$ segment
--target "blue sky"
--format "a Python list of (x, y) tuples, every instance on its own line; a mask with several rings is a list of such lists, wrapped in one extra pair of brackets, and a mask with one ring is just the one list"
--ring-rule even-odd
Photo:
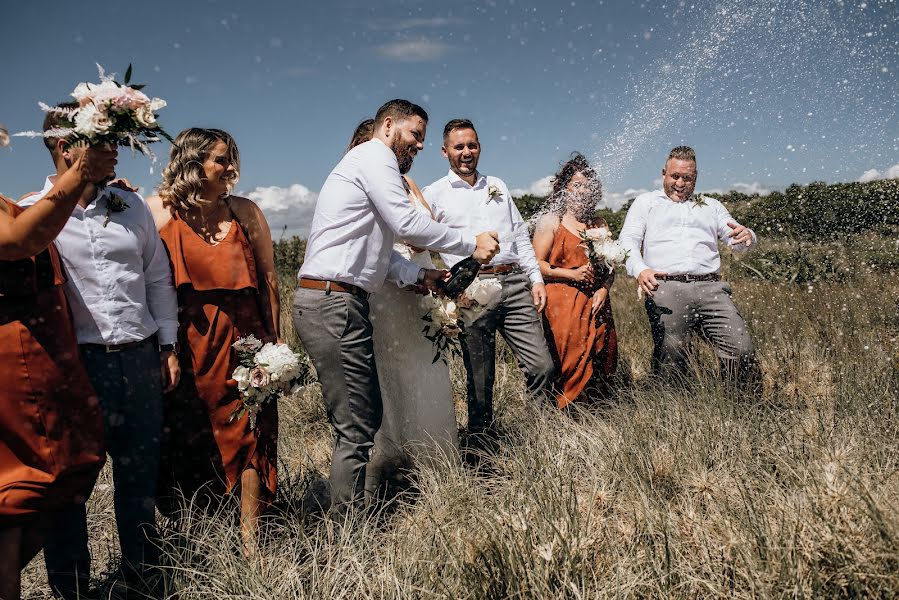
[[(615, 205), (633, 191), (655, 187), (666, 150), (685, 142), (699, 151), (700, 189), (768, 190), (816, 180), (843, 181), (899, 175), (899, 129), (896, 118), (899, 47), (899, 8), (895, 1), (842, 2), (827, 0), (566, 1), (490, 0), (474, 2), (377, 1), (288, 2), (213, 0), (141, 3), (85, 0), (75, 3), (8, 2), (0, 22), (0, 120), (11, 132), (38, 127), (42, 116), (36, 103), (62, 101), (79, 81), (96, 81), (95, 61), (120, 74), (130, 61), (147, 92), (169, 101), (159, 120), (172, 134), (193, 125), (223, 127), (236, 137), (244, 160), (239, 188), (262, 204), (276, 230), (287, 224), (291, 232), (302, 232), (322, 183), (339, 158), (355, 124), (391, 97), (404, 97), (423, 104), (432, 117), (425, 150), (417, 159), (411, 175), (423, 186), (446, 173), (440, 150), (442, 124), (462, 115), (475, 121), (483, 144), (481, 170), (503, 178), (514, 189), (541, 191), (561, 160), (578, 149), (600, 166), (609, 205)], [(15, 197), (40, 187), (51, 163), (39, 141), (14, 137), (11, 149), (0, 152), (0, 192)], [(149, 191), (156, 186), (168, 147), (159, 144), (162, 160), (151, 173), (147, 159), (122, 158), (119, 172)]]

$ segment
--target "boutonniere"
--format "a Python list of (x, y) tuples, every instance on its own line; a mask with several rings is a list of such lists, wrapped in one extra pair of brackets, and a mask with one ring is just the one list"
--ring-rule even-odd
[(106, 203), (107, 209), (103, 226), (106, 227), (110, 221), (112, 212), (122, 212), (130, 207), (125, 201), (123, 197), (117, 195), (109, 192), (106, 198)]
[(492, 184), (488, 186), (487, 193), (488, 197), (488, 201), (494, 199), (502, 197), (502, 190), (496, 185)]
[(694, 207), (699, 208), (707, 205), (706, 199), (700, 195), (693, 195), (690, 200)]

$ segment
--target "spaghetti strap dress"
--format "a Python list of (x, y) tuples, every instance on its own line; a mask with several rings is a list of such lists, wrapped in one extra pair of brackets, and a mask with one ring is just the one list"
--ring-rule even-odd
[(232, 215), (231, 226), (223, 240), (215, 244), (207, 243), (175, 213), (159, 232), (168, 252), (178, 296), (179, 316), (179, 357), (183, 375), (178, 387), (166, 396), (164, 432), (159, 490), (160, 510), (167, 513), (177, 509), (178, 493), (189, 499), (203, 489), (200, 498), (232, 492), (246, 469), (255, 469), (270, 499), (274, 497), (277, 484), (277, 404), (269, 401), (257, 416), (255, 429), (250, 427), (247, 413), (231, 418), (242, 402), (231, 375), (237, 365), (236, 350), (231, 346), (238, 338), (253, 335), (264, 341), (273, 341), (264, 325), (259, 299), (256, 263), (251, 244), (238, 220)]
[[(57, 249), (52, 245), (31, 259), (0, 261), (0, 365), (0, 467), (0, 529), (27, 525), (32, 518), (87, 500), (105, 460), (102, 419), (98, 400), (81, 362), (68, 304), (62, 288), (65, 278)], [(13, 215), (24, 210), (0, 195), (0, 200)]]
[[(586, 287), (577, 285), (572, 282), (550, 282), (546, 283), (547, 303), (544, 313), (548, 346), (557, 366), (559, 393), (556, 398), (558, 407), (563, 408), (573, 401), (583, 399), (589, 391), (601, 394), (607, 390), (610, 379), (617, 367), (618, 358), (617, 339), (610, 297), (595, 317), (591, 316), (592, 295), (604, 281), (599, 279), (593, 286)], [(556, 268), (575, 269), (586, 264), (589, 260), (582, 246), (582, 240), (561, 223), (554, 237), (548, 260), (550, 266)]]

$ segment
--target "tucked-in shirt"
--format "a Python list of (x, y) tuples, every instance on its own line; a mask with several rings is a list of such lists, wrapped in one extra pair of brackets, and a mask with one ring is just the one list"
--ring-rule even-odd
[[(727, 224), (736, 222), (723, 204), (712, 197), (698, 196), (701, 202), (695, 202), (691, 199), (681, 202), (674, 202), (661, 190), (641, 194), (635, 199), (628, 211), (620, 236), (621, 243), (630, 252), (626, 265), (629, 274), (635, 278), (644, 270), (649, 268), (669, 274), (685, 274), (700, 275), (718, 273), (720, 266), (719, 240), (738, 252), (745, 252), (751, 247), (742, 243), (735, 243), (729, 235), (733, 231)], [(751, 248), (756, 246), (757, 238), (753, 231)]]
[[(518, 263), (533, 283), (544, 283), (530, 238), (530, 233), (505, 183), (497, 177), (479, 175), (473, 187), (451, 170), (447, 175), (421, 190), (432, 209), (436, 220), (453, 228), (480, 231), (495, 231), (499, 234), (500, 250), (489, 264), (493, 266)], [(440, 255), (447, 265), (452, 266), (466, 257), (454, 252), (445, 252)], [(500, 192), (491, 197), (489, 192), (492, 188)]]
[(370, 292), (377, 291), (387, 278), (402, 286), (415, 284), (421, 267), (393, 251), (394, 240), (398, 239), (418, 247), (471, 255), (476, 248), (475, 233), (452, 229), (434, 221), (414, 208), (405, 190), (394, 152), (377, 138), (352, 148), (336, 166), (325, 181), (317, 200), (305, 257), (298, 276), (348, 283)]
[[(78, 343), (112, 345), (145, 340), (156, 332), (159, 344), (173, 344), (177, 341), (178, 318), (177, 298), (167, 255), (148, 207), (139, 194), (106, 187), (86, 208), (77, 205), (55, 242), (66, 270), (67, 278), (65, 292), (71, 308)], [(119, 212), (109, 211), (109, 220), (104, 228), (110, 194), (118, 195), (129, 207)], [(22, 206), (31, 206), (51, 190), (54, 183), (48, 178), (42, 191), (22, 200)]]

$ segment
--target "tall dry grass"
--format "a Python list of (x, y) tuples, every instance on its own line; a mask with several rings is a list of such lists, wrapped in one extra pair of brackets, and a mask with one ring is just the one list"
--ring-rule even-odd
[[(614, 311), (621, 342), (622, 368), (632, 376), (608, 404), (566, 414), (524, 400), (522, 380), (506, 353), (498, 371), (497, 412), (501, 437), (497, 455), (474, 470), (452, 461), (418, 472), (418, 494), (399, 498), (386, 511), (342, 529), (308, 511), (303, 499), (309, 485), (327, 472), (331, 434), (315, 387), (280, 405), (282, 488), (278, 513), (269, 519), (257, 558), (241, 559), (232, 505), (213, 515), (193, 515), (176, 526), (164, 526), (165, 584), (168, 595), (179, 598), (684, 598), (707, 597), (747, 598), (898, 597), (899, 593), (899, 441), (897, 283), (889, 276), (872, 276), (854, 283), (809, 287), (744, 280), (734, 282), (736, 300), (753, 331), (765, 377), (762, 402), (736, 396), (715, 378), (715, 362), (708, 350), (699, 351), (693, 386), (662, 386), (647, 375), (651, 345), (646, 318), (630, 281), (621, 278), (613, 293)], [(91, 531), (97, 570), (105, 569), (116, 553), (108, 475), (91, 500)], [(44, 571), (38, 558), (27, 570), (25, 597), (45, 597)], [(464, 372), (453, 364), (453, 386), (457, 403), (464, 398)]]

